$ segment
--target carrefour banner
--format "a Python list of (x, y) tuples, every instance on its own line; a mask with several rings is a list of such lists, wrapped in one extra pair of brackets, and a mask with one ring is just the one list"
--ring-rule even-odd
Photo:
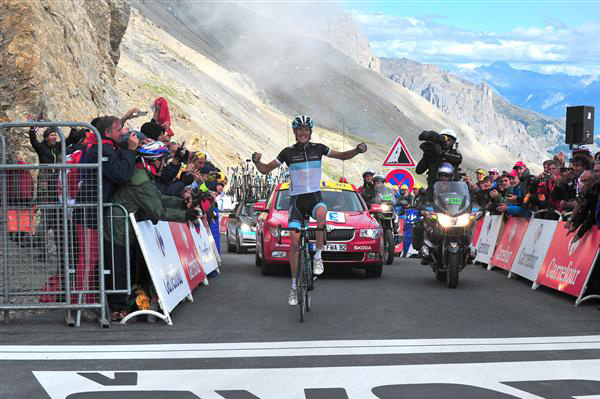
[(506, 222), (500, 238), (496, 246), (494, 253), (490, 262), (490, 266), (497, 267), (510, 271), (510, 270), (528, 226), (529, 220), (521, 217), (509, 217)]
[(536, 283), (561, 291), (576, 297), (580, 297), (584, 293), (589, 275), (590, 275), (599, 250), (600, 242), (600, 230), (593, 227), (579, 240), (575, 240), (573, 234), (567, 236), (566, 222), (559, 222), (548, 250), (536, 280)]
[(539, 219), (532, 219), (530, 221), (511, 268), (511, 272), (523, 277), (531, 281), (535, 281), (545, 257), (558, 225), (558, 221)]
[(155, 225), (150, 221), (144, 221), (136, 223), (132, 221), (137, 237), (155, 288), (157, 292), (163, 311), (169, 313), (184, 299), (192, 292), (186, 278), (172, 233), (168, 222), (159, 222)]
[(486, 214), (479, 236), (477, 244), (477, 256), (475, 261), (481, 262), (485, 264), (489, 264), (495, 249), (497, 240), (502, 224), (502, 215), (492, 215)]

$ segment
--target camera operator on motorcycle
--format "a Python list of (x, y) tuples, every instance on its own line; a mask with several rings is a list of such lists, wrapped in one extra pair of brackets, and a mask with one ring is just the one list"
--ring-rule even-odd
[(451, 180), (458, 180), (458, 168), (462, 161), (462, 156), (458, 150), (458, 140), (456, 132), (452, 129), (446, 128), (439, 133), (432, 131), (423, 131), (418, 137), (420, 141), (425, 141), (420, 146), (423, 152), (423, 157), (416, 166), (416, 174), (422, 174), (427, 172), (427, 196), (431, 199), (433, 196), (433, 186), (437, 180), (438, 170), (443, 163), (448, 163), (453, 167), (455, 176)]
[[(431, 211), (437, 212), (437, 220), (433, 221), (429, 224), (430, 228), (425, 230), (425, 243), (429, 242), (433, 245), (425, 245), (422, 247), (423, 257), (423, 264), (431, 263), (435, 260), (429, 255), (434, 251), (431, 249), (439, 246), (441, 242), (436, 242), (448, 232), (447, 228), (455, 226), (463, 228), (460, 235), (459, 243), (464, 246), (466, 254), (465, 264), (470, 263), (477, 253), (471, 243), (471, 239), (473, 231), (473, 219), (468, 217), (471, 213), (470, 203), (472, 203), (471, 194), (466, 184), (458, 179), (455, 168), (450, 163), (444, 162), (439, 167), (436, 174), (436, 180), (434, 194), (436, 198), (432, 205)], [(450, 218), (454, 224), (440, 228), (438, 222), (443, 224), (442, 219), (448, 220), (448, 216), (444, 216), (447, 211), (447, 207), (452, 205), (461, 210), (456, 214), (450, 214)], [(460, 219), (464, 224), (458, 223)], [(447, 200), (445, 204), (443, 198)]]
[[(348, 160), (359, 154), (367, 152), (367, 144), (359, 143), (355, 149), (342, 152), (331, 149), (323, 144), (310, 142), (314, 125), (314, 121), (308, 116), (302, 115), (295, 117), (292, 121), (292, 127), (296, 140), (296, 144), (283, 149), (276, 158), (268, 164), (261, 162), (262, 154), (257, 152), (252, 155), (252, 160), (260, 173), (267, 174), (284, 163), (288, 166), (290, 173), (290, 207), (288, 223), (288, 228), (300, 228), (305, 220), (305, 214), (310, 214), (317, 222), (318, 228), (324, 228), (327, 212), (327, 205), (323, 202), (320, 189), (321, 179), (321, 158), (325, 156), (341, 160)], [(291, 290), (288, 299), (288, 304), (293, 306), (298, 304), (297, 275), (300, 247), (300, 231), (290, 231), (290, 237), (292, 245), (289, 257), (292, 280)], [(313, 261), (313, 275), (321, 275), (324, 270), (321, 252), (324, 246), (324, 231), (316, 231), (316, 250)]]
[(362, 173), (363, 181), (363, 185), (359, 187), (357, 191), (361, 196), (367, 205), (370, 206), (375, 196), (375, 190), (374, 185), (373, 178), (376, 173), (373, 169), (368, 169)]

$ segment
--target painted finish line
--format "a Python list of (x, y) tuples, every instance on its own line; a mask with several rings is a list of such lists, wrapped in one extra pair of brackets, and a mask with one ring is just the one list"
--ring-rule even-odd
[(363, 340), (323, 341), (267, 342), (245, 343), (181, 344), (135, 345), (102, 345), (38, 346), (32, 345), (0, 346), (0, 360), (80, 360), (103, 359), (176, 359), (262, 357), (325, 356), (350, 355), (379, 355), (402, 354), (488, 352), (527, 351), (589, 350), (600, 349), (600, 335), (587, 336), (539, 337), (507, 338), (455, 339)]
[(41, 371), (32, 372), (51, 399), (123, 399), (128, 398), (163, 399), (167, 397), (179, 399), (366, 399), (409, 399), (413, 398), (444, 399), (454, 398), (467, 399), (505, 399), (518, 398), (527, 399), (580, 397), (588, 399), (600, 397), (600, 371), (600, 360), (572, 360), (564, 361), (515, 362), (354, 367), (333, 367), (196, 370), (146, 370), (111, 372)]

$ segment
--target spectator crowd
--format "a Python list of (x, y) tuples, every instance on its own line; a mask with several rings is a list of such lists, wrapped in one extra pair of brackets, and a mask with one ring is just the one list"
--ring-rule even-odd
[(581, 147), (573, 150), (572, 156), (568, 162), (563, 152), (543, 162), (543, 173), (534, 176), (523, 161), (516, 162), (510, 171), (493, 168), (486, 172), (482, 167), (475, 172), (475, 180), (467, 176), (462, 177), (469, 186), (475, 201), (483, 208), (493, 214), (506, 214), (514, 216), (530, 217), (535, 213), (536, 217), (558, 220), (562, 214), (567, 218), (569, 233), (575, 234), (575, 240), (579, 239), (592, 227), (600, 228), (600, 151), (593, 156), (587, 148)]
[[(223, 191), (228, 179), (202, 152), (190, 152), (185, 145), (174, 141), (167, 101), (161, 97), (154, 101), (152, 118), (141, 126), (139, 131), (131, 130), (125, 126), (128, 120), (147, 115), (135, 107), (122, 117), (102, 116), (90, 121), (102, 137), (100, 143), (93, 132), (87, 129), (72, 128), (65, 140), (66, 159), (61, 159), (61, 146), (58, 130), (53, 127), (45, 129), (40, 140), (37, 127), (29, 130), (30, 143), (38, 156), (39, 164), (98, 164), (98, 145), (102, 150), (102, 182), (97, 181), (97, 171), (92, 168), (69, 168), (64, 182), (58, 169), (41, 168), (37, 178), (37, 189), (30, 171), (11, 171), (8, 176), (8, 200), (11, 205), (27, 206), (33, 203), (55, 206), (39, 206), (40, 217), (30, 244), (42, 251), (37, 258), (44, 263), (48, 260), (48, 232), (52, 230), (59, 266), (65, 254), (60, 241), (64, 234), (63, 222), (65, 218), (60, 205), (64, 183), (71, 206), (68, 217), (68, 233), (72, 243), (71, 261), (76, 270), (75, 289), (79, 291), (97, 290), (99, 224), (97, 219), (98, 187), (102, 188), (102, 202), (121, 205), (126, 210), (126, 214), (118, 207), (104, 213), (104, 230), (105, 268), (110, 270), (105, 286), (120, 290), (127, 289), (127, 272), (126, 243), (129, 243), (129, 264), (136, 297), (132, 300), (125, 294), (108, 294), (108, 301), (112, 321), (121, 321), (133, 307), (147, 306), (155, 295), (148, 272), (131, 227), (126, 241), (125, 225), (128, 213), (135, 213), (137, 221), (150, 220), (155, 223), (161, 220), (198, 223), (201, 217), (207, 219), (219, 247), (217, 198)], [(87, 303), (98, 302), (95, 294), (86, 293), (82, 300)], [(51, 302), (57, 298), (45, 296), (47, 302)], [(19, 158), (17, 163), (25, 163)]]

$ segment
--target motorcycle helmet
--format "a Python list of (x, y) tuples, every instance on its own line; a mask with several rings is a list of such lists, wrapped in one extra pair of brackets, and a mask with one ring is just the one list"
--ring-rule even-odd
[(439, 167), (437, 173), (437, 179), (440, 180), (445, 181), (449, 181), (453, 179), (455, 174), (455, 170), (454, 168), (450, 163), (444, 162)]
[(364, 171), (362, 175), (363, 179), (365, 179), (365, 177), (368, 173), (369, 174), (373, 176), (377, 173), (372, 169), (368, 169)]
[(373, 182), (380, 182), (384, 183), (385, 182), (385, 178), (384, 176), (380, 174), (376, 174), (373, 178)]

